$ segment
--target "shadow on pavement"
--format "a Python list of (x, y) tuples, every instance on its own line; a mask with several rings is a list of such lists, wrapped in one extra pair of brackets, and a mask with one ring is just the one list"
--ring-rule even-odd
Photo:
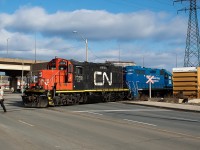
[(4, 97), (5, 100), (4, 103), (7, 107), (13, 106), (16, 107), (20, 107), (20, 108), (24, 107), (22, 101), (21, 94), (17, 93), (11, 93), (5, 92)]

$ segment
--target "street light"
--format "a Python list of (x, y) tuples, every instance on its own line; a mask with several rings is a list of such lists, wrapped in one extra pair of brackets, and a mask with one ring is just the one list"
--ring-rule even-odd
[(24, 63), (22, 59), (22, 71), (21, 84), (21, 93), (23, 96), (23, 91), (24, 87), (23, 83), (24, 85), (23, 79), (24, 81), (23, 75), (24, 77)]
[(8, 56), (8, 40), (11, 38), (7, 38), (7, 58)]
[(143, 57), (143, 69), (144, 67), (144, 55)]
[(80, 37), (85, 41), (86, 49), (86, 62), (88, 62), (88, 43), (87, 39), (82, 36), (78, 31), (73, 31), (73, 33), (79, 34)]
[(35, 33), (35, 64), (36, 62), (36, 31)]

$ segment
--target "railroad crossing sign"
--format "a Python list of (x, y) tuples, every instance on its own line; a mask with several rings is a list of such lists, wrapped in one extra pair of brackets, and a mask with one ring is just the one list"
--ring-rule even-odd
[(146, 83), (152, 83), (153, 85), (154, 81), (153, 80), (154, 76), (146, 76), (147, 80), (148, 79)]
[(146, 83), (149, 83), (149, 98), (151, 98), (151, 84), (155, 83), (154, 82), (153, 80), (154, 76), (146, 76), (147, 80), (148, 79)]

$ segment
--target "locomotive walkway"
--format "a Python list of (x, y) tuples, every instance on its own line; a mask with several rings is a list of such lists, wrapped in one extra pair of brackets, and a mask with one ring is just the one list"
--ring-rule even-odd
[(184, 111), (199, 112), (200, 114), (200, 104), (196, 105), (195, 104), (179, 103), (171, 103), (161, 102), (145, 101), (126, 101), (122, 103), (137, 105), (140, 105), (154, 107), (158, 107), (162, 108), (171, 109)]

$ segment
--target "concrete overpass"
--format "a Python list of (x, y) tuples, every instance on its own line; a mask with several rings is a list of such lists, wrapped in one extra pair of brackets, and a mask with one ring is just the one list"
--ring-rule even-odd
[(31, 71), (32, 71), (32, 65), (36, 64), (45, 63), (48, 61), (36, 61), (36, 62), (35, 64), (35, 60), (31, 60), (19, 59), (15, 58), (17, 59), (7, 58), (0, 58), (0, 71), (2, 72), (6, 72), (4, 73), (8, 76), (21, 76), (22, 70), (23, 70), (25, 74)]
[(15, 78), (19, 76), (21, 77), (23, 73), (23, 76), (26, 76), (28, 73), (33, 72), (33, 74), (38, 70), (46, 68), (47, 62), (48, 61), (44, 61), (38, 60), (35, 62), (35, 60), (28, 60), (22, 59), (4, 58), (0, 58), (0, 72), (5, 72), (6, 77), (7, 76), (10, 76), (10, 86), (15, 88), (16, 90), (17, 84), (17, 78)]

